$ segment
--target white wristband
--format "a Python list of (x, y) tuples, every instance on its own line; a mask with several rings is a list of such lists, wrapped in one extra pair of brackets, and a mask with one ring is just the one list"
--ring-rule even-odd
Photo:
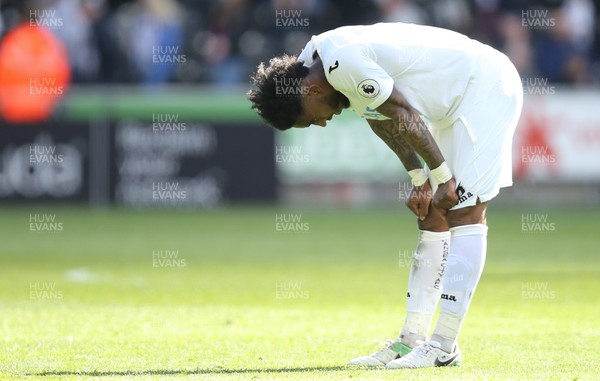
[(419, 187), (423, 185), (428, 179), (428, 177), (424, 169), (421, 168), (417, 168), (410, 171), (408, 171), (408, 173), (411, 178), (411, 183), (415, 186)]
[(450, 180), (453, 176), (449, 167), (446, 162), (443, 162), (440, 166), (432, 170), (431, 169), (431, 174), (434, 179), (439, 183), (442, 184)]

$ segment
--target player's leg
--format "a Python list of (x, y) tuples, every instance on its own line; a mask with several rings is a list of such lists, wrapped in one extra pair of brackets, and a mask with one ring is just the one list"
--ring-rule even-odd
[(405, 321), (399, 337), (395, 341), (389, 340), (382, 349), (370, 355), (356, 358), (350, 361), (348, 365), (377, 366), (384, 366), (388, 363), (407, 354), (422, 341), (426, 340), (432, 318), (440, 297), (445, 264), (450, 244), (450, 234), (445, 220), (437, 210), (431, 208), (429, 215), (422, 221), (418, 219), (419, 241), (413, 257), (408, 284), (407, 301), (407, 311)]
[(449, 211), (446, 217), (451, 231), (453, 244), (451, 248), (446, 267), (446, 277), (443, 282), (444, 290), (440, 304), (440, 313), (435, 330), (430, 340), (437, 342), (442, 350), (449, 353), (455, 352), (459, 332), (477, 286), (483, 270), (487, 252), (487, 236), (486, 213), (487, 203), (478, 203), (473, 206)]
[(443, 282), (443, 291), (440, 303), (440, 313), (435, 330), (429, 342), (423, 343), (403, 359), (388, 363), (387, 367), (396, 367), (400, 368), (409, 367), (453, 366), (460, 365), (462, 358), (457, 342), (457, 338), (483, 270), (486, 256), (487, 242), (486, 209), (488, 203), (478, 203), (475, 205), (447, 212), (446, 220), (450, 228), (452, 244), (448, 255)]
[(405, 322), (400, 335), (401, 342), (412, 348), (417, 347), (417, 342), (426, 340), (433, 315), (437, 306), (442, 290), (442, 280), (450, 246), (450, 232), (445, 220), (439, 212), (432, 208), (425, 220), (418, 220), (419, 240), (417, 247), (413, 254), (413, 259), (408, 281), (407, 296), (407, 309)]
[(445, 268), (445, 273), (442, 281), (443, 291), (440, 303), (440, 313), (435, 330), (429, 342), (423, 343), (408, 355), (402, 363), (388, 363), (387, 367), (419, 367), (460, 365), (462, 358), (457, 342), (457, 338), (483, 270), (486, 256), (487, 242), (486, 209), (488, 203), (477, 203), (476, 205), (449, 211), (446, 220), (450, 228), (452, 244), (450, 248)]

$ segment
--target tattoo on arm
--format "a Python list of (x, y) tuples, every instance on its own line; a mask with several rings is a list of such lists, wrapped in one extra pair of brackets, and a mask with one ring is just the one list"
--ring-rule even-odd
[(400, 132), (399, 126), (391, 120), (367, 120), (371, 128), (388, 146), (399, 158), (407, 171), (423, 167), (415, 151), (412, 147), (404, 138)]
[(430, 169), (438, 168), (445, 160), (437, 144), (416, 110), (411, 107), (401, 93), (394, 89), (389, 99), (380, 106), (377, 111), (393, 120), (399, 127), (399, 133), (423, 159), (428, 165)]

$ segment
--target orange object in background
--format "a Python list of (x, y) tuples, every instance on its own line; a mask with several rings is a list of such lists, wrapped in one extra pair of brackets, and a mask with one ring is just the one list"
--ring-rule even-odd
[(66, 48), (51, 32), (41, 27), (31, 26), (25, 23), (11, 30), (5, 37), (0, 46), (0, 115), (4, 120), (14, 123), (39, 122), (48, 119), (52, 114), (55, 107), (65, 93), (70, 79), (70, 69)]

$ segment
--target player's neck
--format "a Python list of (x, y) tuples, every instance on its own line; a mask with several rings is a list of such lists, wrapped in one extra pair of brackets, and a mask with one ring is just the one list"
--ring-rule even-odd
[(309, 73), (307, 77), (308, 83), (312, 84), (316, 84), (325, 87), (331, 87), (325, 75), (324, 68), (322, 61), (319, 56), (315, 52), (315, 56), (313, 62), (309, 67)]

